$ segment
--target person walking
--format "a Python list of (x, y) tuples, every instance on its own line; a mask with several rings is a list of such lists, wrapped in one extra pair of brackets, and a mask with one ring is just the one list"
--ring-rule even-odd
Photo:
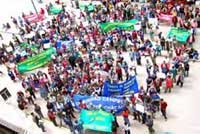
[(170, 94), (172, 87), (173, 89), (173, 81), (170, 75), (168, 75), (166, 79), (166, 87), (165, 92), (166, 94), (168, 90)]
[(8, 75), (13, 82), (16, 82), (16, 78), (14, 74), (11, 69), (8, 69)]
[(56, 127), (58, 126), (56, 121), (56, 117), (52, 110), (49, 110), (48, 112), (48, 116), (50, 120), (50, 122), (51, 120)]
[(31, 114), (33, 121), (34, 122), (35, 122), (38, 127), (42, 129), (43, 132), (46, 132), (44, 125), (42, 121), (37, 115), (32, 112)]
[(62, 122), (64, 115), (63, 117), (64, 111), (63, 113), (62, 109), (58, 109), (57, 114), (58, 117), (60, 121), (59, 126), (60, 127), (62, 127)]
[(177, 81), (176, 85), (179, 86), (179, 84), (181, 88), (182, 86), (183, 88), (184, 76), (182, 72), (179, 72)]
[(36, 99), (36, 96), (34, 91), (32, 87), (30, 85), (27, 89), (27, 90), (34, 99)]
[(122, 129), (124, 130), (124, 134), (131, 134), (130, 127), (130, 125), (126, 122), (125, 121), (123, 128)]
[(118, 123), (116, 115), (114, 111), (112, 110), (111, 109), (112, 116), (113, 114), (114, 119), (112, 123), (112, 132), (113, 134), (117, 134), (117, 130), (119, 127), (119, 123)]
[(152, 65), (150, 63), (148, 59), (146, 61), (145, 68), (146, 66), (146, 71), (149, 77), (151, 74), (151, 69)]
[(123, 81), (122, 68), (118, 65), (117, 64), (116, 71), (118, 79), (118, 81)]
[(82, 122), (80, 122), (76, 120), (75, 119), (74, 126), (74, 131), (78, 133), (79, 134), (84, 134), (83, 130), (83, 126)]
[(113, 121), (112, 124), (112, 134), (117, 134), (117, 125), (115, 121)]
[(184, 64), (185, 76), (188, 77), (189, 76), (189, 72), (190, 66), (188, 62)]
[(147, 120), (147, 115), (145, 111), (143, 114), (142, 112), (142, 124), (145, 124)]
[(164, 73), (166, 77), (167, 75), (167, 74), (169, 71), (170, 67), (169, 63), (166, 63), (166, 61), (163, 61), (162, 65), (161, 63), (161, 69), (163, 74)]
[(135, 54), (137, 65), (141, 66), (142, 65), (141, 60), (141, 55), (139, 51), (136, 51)]
[(124, 117), (124, 122), (128, 124), (130, 126), (129, 116), (129, 112), (127, 108), (122, 112), (123, 119)]
[(25, 92), (25, 96), (27, 99), (29, 103), (30, 104), (34, 104), (34, 102), (32, 97), (29, 92), (29, 91), (26, 90)]
[(34, 105), (34, 109), (35, 113), (36, 113), (40, 116), (40, 120), (42, 118), (44, 118), (43, 114), (41, 110), (41, 107), (39, 105), (35, 104)]
[(173, 82), (176, 82), (176, 78), (177, 74), (178, 73), (176, 68), (173, 66), (172, 65), (172, 69), (170, 71), (171, 75), (172, 73), (172, 78)]
[(74, 130), (73, 124), (71, 118), (70, 119), (69, 115), (65, 114), (67, 115), (63, 117), (63, 119), (64, 123), (68, 126), (71, 132), (75, 131)]
[(153, 118), (149, 115), (148, 114), (146, 124), (148, 128), (149, 132), (149, 134), (154, 134), (155, 130), (153, 128)]
[(160, 103), (161, 111), (162, 115), (164, 116), (165, 120), (167, 120), (166, 111), (167, 106), (168, 106), (166, 101), (163, 100), (165, 99), (161, 99)]

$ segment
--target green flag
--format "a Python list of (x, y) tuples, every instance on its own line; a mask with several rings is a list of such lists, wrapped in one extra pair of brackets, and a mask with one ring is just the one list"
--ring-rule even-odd
[(58, 14), (62, 12), (62, 9), (61, 8), (51, 7), (50, 10), (51, 14)]
[(110, 22), (102, 23), (101, 22), (100, 27), (104, 32), (108, 32), (113, 29), (118, 28), (123, 29), (128, 31), (133, 30), (134, 30), (134, 25), (140, 21), (134, 19), (133, 20), (129, 20), (124, 22)]
[(83, 122), (83, 127), (84, 129), (88, 129), (97, 131), (108, 132), (112, 132), (112, 123), (114, 120), (114, 116), (110, 113), (108, 113), (102, 110), (95, 111), (83, 110), (85, 109), (81, 110), (80, 117), (81, 122)]
[(54, 52), (55, 54), (55, 49), (53, 48), (51, 48), (33, 57), (31, 57), (24, 61), (17, 64), (18, 70), (21, 73), (33, 70), (42, 66), (49, 62), (51, 60), (51, 56)]
[(169, 33), (168, 36), (169, 37), (173, 38), (175, 36), (177, 41), (181, 42), (186, 43), (190, 35), (190, 34), (189, 30), (177, 28), (171, 28)]
[(87, 6), (89, 12), (93, 12), (94, 10), (94, 5), (92, 4), (86, 5), (88, 4), (79, 4), (79, 8), (84, 11)]

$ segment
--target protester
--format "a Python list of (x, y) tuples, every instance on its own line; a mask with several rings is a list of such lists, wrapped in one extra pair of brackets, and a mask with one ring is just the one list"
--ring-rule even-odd
[(130, 127), (130, 125), (126, 122), (125, 122), (123, 127), (124, 133), (125, 134), (131, 134)]
[[(103, 0), (101, 6), (95, 5), (93, 11), (89, 11), (87, 5), (84, 10), (80, 9), (77, 14), (66, 6), (62, 4), (62, 11), (54, 15), (51, 10), (55, 3), (46, 5), (49, 21), (43, 21), (34, 23), (27, 19), (28, 15), (24, 13), (18, 17), (19, 22), (15, 17), (12, 17), (12, 22), (19, 30), (19, 36), (14, 34), (12, 41), (8, 44), (2, 44), (0, 51), (0, 63), (6, 66), (10, 64), (18, 65), (24, 61), (48, 50), (48, 42), (55, 51), (50, 57), (52, 61), (48, 60), (48, 65), (43, 67), (48, 70), (48, 74), (40, 71), (27, 76), (23, 75), (23, 71), (18, 70), (17, 66), (13, 67), (7, 67), (8, 74), (12, 81), (21, 80), (23, 77), (22, 84), (24, 91), (18, 92), (17, 97), (18, 106), (22, 110), (33, 104), (37, 98), (39, 98), (37, 91), (46, 103), (49, 119), (57, 126), (56, 118), (59, 117), (59, 126), (68, 126), (72, 132), (82, 133), (82, 124), (76, 121), (73, 124), (73, 119), (77, 118), (74, 103), (74, 96), (79, 95), (83, 95), (93, 97), (102, 97), (105, 80), (115, 84), (124, 83), (139, 74), (144, 66), (146, 70), (147, 77), (141, 80), (146, 81), (147, 88), (144, 89), (142, 84), (137, 96), (127, 92), (126, 97), (122, 95), (123, 104), (127, 107), (122, 113), (125, 125), (124, 133), (130, 133), (129, 108), (130, 108), (134, 118), (140, 121), (148, 126), (150, 133), (154, 133), (153, 124), (153, 117), (160, 107), (155, 104), (154, 97), (160, 95), (163, 87), (166, 92), (170, 92), (174, 86), (173, 82), (182, 87), (184, 82), (184, 77), (189, 77), (190, 66), (188, 56), (192, 59), (198, 59), (198, 52), (194, 48), (190, 48), (195, 40), (196, 28), (196, 18), (199, 18), (194, 9), (185, 12), (187, 5), (174, 4), (171, 8), (166, 1), (149, 1), (143, 5), (137, 5), (133, 2), (126, 2), (119, 0), (108, 1)], [(161, 20), (159, 16), (162, 14), (171, 15), (169, 22), (175, 27), (181, 30), (191, 30), (189, 42), (180, 42), (178, 35), (173, 35), (169, 37), (165, 37), (158, 24), (151, 24), (150, 19), (158, 19), (159, 24)], [(126, 29), (118, 27), (110, 29), (106, 32), (98, 24), (113, 22), (125, 22), (128, 20), (138, 20), (141, 28), (139, 29), (134, 28)], [(94, 110), (99, 109), (92, 104), (90, 105), (81, 99), (78, 106), (78, 110)], [(42, 111), (44, 107), (34, 104), (34, 111), (39, 115), (35, 118), (44, 118)], [(167, 103), (161, 99), (160, 105), (163, 116), (167, 120), (166, 113)], [(145, 114), (135, 109), (139, 99), (145, 107)], [(112, 127), (113, 133), (117, 133), (118, 124), (115, 115), (115, 120)], [(75, 0), (70, 3), (75, 6), (75, 10), (81, 8), (79, 1)], [(6, 30), (12, 28), (11, 23), (7, 23), (4, 26)], [(164, 56), (167, 51), (167, 55), (161, 64), (157, 61)], [(38, 12), (46, 17), (44, 7)], [(7, 45), (12, 46), (12, 52), (7, 51)], [(159, 75), (159, 71), (166, 76), (164, 78)], [(33, 37), (27, 38), (30, 33), (34, 33)], [(60, 6), (60, 0), (55, 2)], [(142, 63), (145, 56), (146, 63)], [(146, 115), (150, 112), (152, 117)], [(126, 57), (126, 50), (129, 56)], [(0, 38), (4, 39), (2, 34)], [(35, 119), (38, 125), (38, 119)], [(35, 15), (31, 12), (30, 15)], [(145, 34), (148, 33), (150, 37)], [(129, 104), (131, 101), (131, 108)], [(130, 64), (128, 60), (131, 60)]]
[(165, 93), (169, 92), (170, 94), (172, 87), (173, 89), (173, 81), (170, 75), (168, 77), (167, 75), (166, 82), (166, 86)]
[(152, 134), (156, 131), (153, 129), (154, 121), (153, 123), (153, 118), (149, 115), (147, 116), (147, 120), (146, 124), (148, 128), (150, 134)]
[(28, 90), (25, 91), (25, 96), (30, 104), (34, 104), (34, 103), (33, 99)]
[(122, 113), (123, 119), (124, 117), (124, 122), (128, 124), (130, 126), (129, 116), (129, 112), (128, 109), (125, 109)]
[(180, 84), (180, 87), (183, 87), (184, 81), (184, 74), (181, 72), (180, 72), (177, 77), (178, 77), (177, 80), (177, 81), (176, 85), (179, 86)]
[(37, 113), (41, 119), (45, 117), (44, 116), (41, 110), (41, 107), (39, 105), (35, 104), (34, 105), (34, 109), (35, 113)]
[(165, 119), (166, 120), (167, 120), (166, 111), (167, 106), (168, 106), (166, 102), (165, 103), (164, 99), (161, 99), (160, 105), (161, 109), (161, 112)]
[(34, 121), (38, 127), (42, 129), (43, 132), (46, 132), (45, 128), (43, 124), (43, 123), (39, 117), (32, 112), (31, 114), (33, 119), (33, 123)]
[(77, 134), (84, 134), (83, 129), (82, 123), (76, 120), (75, 119), (74, 125), (74, 129), (76, 133), (77, 131)]
[(48, 116), (50, 120), (50, 122), (51, 120), (56, 127), (58, 126), (56, 121), (56, 117), (53, 111), (51, 110), (48, 111)]

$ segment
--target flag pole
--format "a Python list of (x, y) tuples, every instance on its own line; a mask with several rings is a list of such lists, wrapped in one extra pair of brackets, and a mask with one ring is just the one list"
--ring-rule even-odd
[(31, 2), (36, 13), (39, 20), (39, 15), (34, 2), (35, 1), (31, 0)]

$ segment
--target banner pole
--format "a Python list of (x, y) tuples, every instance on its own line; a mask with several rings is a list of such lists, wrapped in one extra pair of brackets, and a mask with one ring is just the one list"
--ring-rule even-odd
[(37, 12), (37, 10), (35, 4), (33, 0), (31, 0), (31, 2), (36, 13), (39, 20), (38, 10)]

